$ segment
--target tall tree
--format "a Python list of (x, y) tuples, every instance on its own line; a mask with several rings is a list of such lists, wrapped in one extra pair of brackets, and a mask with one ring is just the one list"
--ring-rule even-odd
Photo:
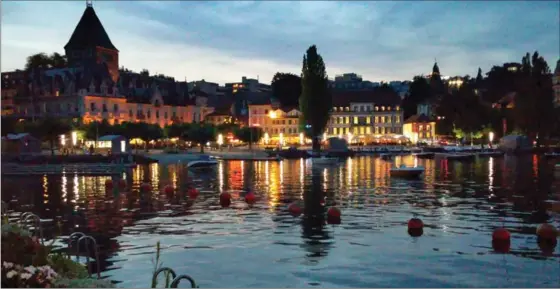
[(271, 82), (272, 92), (274, 97), (278, 99), (282, 105), (289, 106), (294, 106), (298, 105), (298, 100), (301, 94), (302, 89), (301, 78), (294, 74), (277, 72), (274, 76)]
[(314, 151), (320, 151), (320, 145), (319, 138), (325, 130), (329, 117), (329, 113), (332, 107), (332, 97), (328, 88), (328, 82), (325, 64), (321, 56), (317, 52), (316, 46), (312, 45), (307, 51), (303, 58), (302, 73), (302, 92), (299, 99), (300, 110), (302, 113), (302, 124), (306, 126), (306, 131), (312, 139)]
[(44, 141), (48, 141), (51, 149), (51, 154), (54, 155), (54, 150), (55, 144), (61, 135), (67, 133), (71, 131), (72, 127), (68, 122), (62, 120), (49, 117), (37, 122), (27, 122), (23, 129), (25, 131)]
[(430, 96), (430, 86), (427, 80), (422, 76), (415, 76), (410, 86), (407, 94), (403, 100), (402, 105), (404, 114), (404, 118), (406, 119), (413, 115), (417, 113), (417, 105), (424, 102), (429, 100)]
[(554, 94), (552, 87), (552, 79), (550, 70), (546, 61), (535, 51), (531, 58), (528, 52), (522, 60), (521, 72), (516, 83), (518, 87), (515, 102), (514, 116), (517, 127), (532, 139), (537, 141), (537, 146), (539, 146), (542, 139), (548, 137), (555, 126), (556, 117), (554, 114), (553, 100)]

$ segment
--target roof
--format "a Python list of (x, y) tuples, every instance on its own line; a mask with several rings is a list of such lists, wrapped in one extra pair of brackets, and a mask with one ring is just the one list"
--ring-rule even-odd
[(125, 138), (124, 136), (120, 135), (106, 135), (101, 137), (100, 138), (99, 136), (98, 141), (110, 141), (121, 138)]
[(381, 105), (389, 105), (387, 106), (399, 105), (401, 102), (401, 97), (395, 92), (378, 89), (376, 90), (348, 91), (333, 91), (332, 94), (333, 102), (332, 100), (333, 106), (347, 106), (351, 103), (354, 102), (373, 103)]
[(82, 16), (68, 42), (64, 47), (66, 49), (81, 49), (95, 47), (101, 47), (118, 51), (116, 47), (112, 43), (101, 22), (97, 16), (92, 6), (87, 6)]
[(405, 122), (406, 123), (426, 123), (431, 122), (434, 121), (424, 114), (419, 114), (421, 115), (416, 114), (408, 118)]

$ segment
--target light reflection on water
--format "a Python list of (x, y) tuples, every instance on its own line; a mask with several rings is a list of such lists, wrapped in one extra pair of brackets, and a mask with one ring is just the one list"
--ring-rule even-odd
[[(456, 286), (557, 287), (560, 281), (559, 248), (553, 256), (543, 256), (536, 243), (534, 227), (547, 220), (560, 228), (560, 217), (558, 209), (550, 210), (551, 202), (558, 202), (560, 182), (552, 170), (553, 163), (531, 157), (525, 158), (482, 159), (470, 164), (443, 160), (423, 160), (408, 156), (396, 158), (393, 164), (374, 157), (359, 157), (343, 161), (340, 165), (317, 168), (304, 160), (287, 160), (279, 162), (220, 162), (215, 171), (189, 172), (182, 164), (139, 166), (119, 177), (53, 176), (2, 178), (2, 199), (17, 207), (30, 208), (44, 218), (62, 217), (64, 234), (78, 229), (94, 235), (102, 246), (104, 274), (125, 287), (146, 287), (149, 283), (155, 242), (161, 241), (164, 249), (162, 255), (165, 265), (194, 277), (202, 287), (305, 287), (312, 286), (335, 287), (442, 287)], [(505, 256), (493, 254), (490, 245), (491, 230), (503, 224), (512, 231), (512, 253)], [(422, 180), (400, 180), (389, 177), (390, 166), (423, 166), (426, 170)], [(341, 225), (326, 225), (321, 213), (324, 209), (320, 204), (325, 196), (327, 205), (337, 204), (343, 215)], [(422, 238), (412, 238), (406, 234), (406, 221), (414, 215), (422, 218), (427, 227)], [(293, 201), (305, 203), (305, 217), (294, 218), (286, 213), (286, 206)], [(105, 181), (113, 178), (115, 189), (123, 176), (131, 189), (123, 192), (105, 190)], [(218, 199), (219, 192), (230, 192), (234, 198), (231, 209), (220, 209)], [(258, 197), (257, 203), (249, 208), (243, 201), (244, 190), (253, 190)], [(186, 191), (192, 183), (202, 192), (195, 203), (188, 202)], [(144, 181), (152, 184), (152, 193), (137, 192)], [(176, 189), (175, 195), (166, 195), (162, 190), (168, 184)]]

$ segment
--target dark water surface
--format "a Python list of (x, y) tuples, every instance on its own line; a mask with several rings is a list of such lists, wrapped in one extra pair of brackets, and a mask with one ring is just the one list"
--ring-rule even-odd
[[(448, 162), (444, 160), (419, 160), (409, 155), (394, 161), (422, 165), (427, 169), (422, 179), (414, 181), (389, 178), (390, 163), (373, 157), (359, 157), (342, 161), (339, 166), (317, 167), (304, 160), (288, 160), (280, 162), (223, 162), (213, 171), (191, 172), (181, 164), (140, 166), (124, 175), (132, 189), (121, 193), (105, 192), (105, 177), (59, 176), (2, 178), (2, 199), (17, 209), (34, 211), (43, 218), (62, 219), (63, 234), (80, 231), (96, 236), (101, 246), (103, 274), (123, 287), (150, 287), (156, 241), (161, 241), (163, 263), (181, 274), (190, 274), (203, 287), (560, 287), (560, 250), (557, 246), (553, 252), (539, 249), (534, 230), (539, 223), (548, 222), (560, 228), (560, 173), (554, 171), (554, 161), (540, 160), (537, 156), (478, 159), (475, 163)], [(492, 229), (503, 226), (513, 232), (510, 254), (494, 253), (491, 244)], [(328, 207), (335, 203), (342, 210), (342, 224), (329, 226), (321, 215), (323, 196)], [(423, 237), (413, 238), (407, 234), (407, 221), (416, 214), (426, 225)], [(307, 216), (293, 217), (285, 210), (292, 201), (300, 201)], [(233, 196), (232, 207), (225, 209), (219, 207), (219, 192), (230, 192)], [(194, 203), (188, 203), (185, 191), (191, 183), (202, 192)], [(243, 200), (244, 190), (253, 190), (259, 199), (251, 208)], [(151, 182), (153, 194), (137, 192), (141, 182)], [(170, 195), (163, 193), (163, 187), (169, 184), (177, 188), (177, 193)]]

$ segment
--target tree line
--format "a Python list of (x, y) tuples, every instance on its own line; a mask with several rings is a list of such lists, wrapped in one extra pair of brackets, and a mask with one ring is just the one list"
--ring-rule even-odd
[(79, 131), (84, 138), (90, 140), (95, 140), (104, 135), (122, 135), (129, 139), (140, 139), (146, 143), (155, 140), (178, 138), (184, 141), (189, 141), (200, 145), (201, 152), (204, 152), (204, 147), (207, 142), (215, 141), (218, 134), (225, 134), (232, 133), (239, 140), (246, 143), (251, 147), (253, 143), (257, 142), (263, 137), (263, 132), (261, 128), (253, 127), (243, 127), (233, 124), (228, 124), (214, 125), (206, 123), (175, 123), (161, 128), (159, 125), (140, 122), (124, 122), (112, 125), (106, 120), (84, 124), (63, 119), (45, 118), (34, 121), (24, 121), (2, 120), (2, 132), (5, 136), (10, 133), (28, 133), (41, 140), (49, 143), (52, 155), (54, 155), (55, 145), (58, 142), (60, 135), (67, 134), (73, 131)]

